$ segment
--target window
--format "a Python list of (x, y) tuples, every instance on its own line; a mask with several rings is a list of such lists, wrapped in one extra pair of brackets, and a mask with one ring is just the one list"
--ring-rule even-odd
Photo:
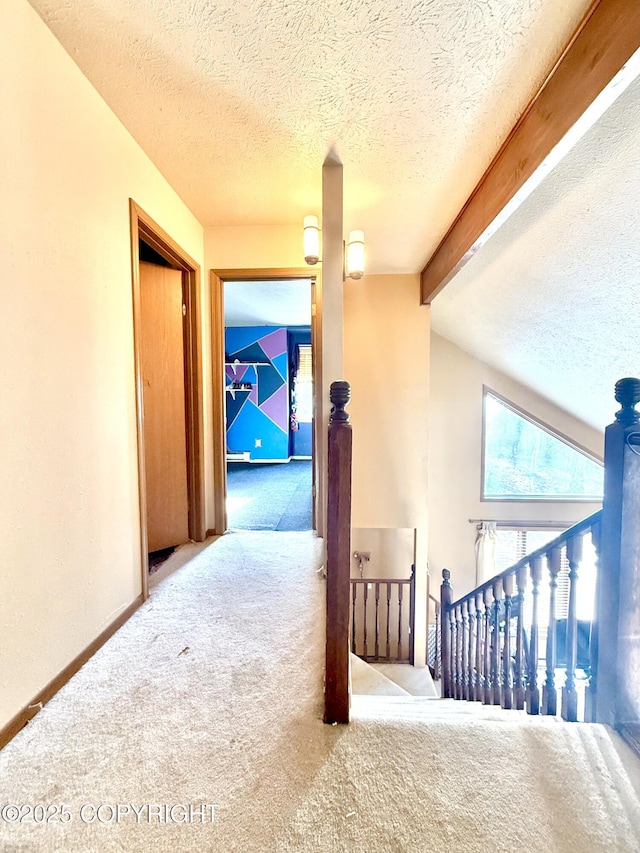
[(598, 501), (602, 499), (604, 469), (601, 463), (580, 448), (496, 395), (485, 389), (483, 419), (483, 473), (482, 500), (585, 500)]
[(496, 573), (500, 573), (511, 566), (523, 557), (551, 541), (561, 533), (562, 529), (541, 528), (529, 529), (522, 527), (505, 528), (501, 526), (496, 532), (495, 567)]
[[(496, 533), (495, 561), (496, 573), (500, 573), (514, 564), (523, 557), (540, 548), (561, 534), (561, 529), (542, 528), (530, 529), (515, 526), (511, 528), (499, 527)], [(578, 619), (589, 621), (593, 618), (596, 578), (596, 553), (590, 538), (586, 537), (583, 543), (583, 556), (579, 567), (576, 602)], [(561, 567), (557, 579), (556, 604), (556, 619), (566, 619), (568, 614), (569, 584), (569, 566), (565, 548), (562, 548)], [(539, 589), (539, 627), (546, 630), (548, 623), (549, 599), (549, 575), (545, 565)], [(532, 612), (531, 582), (527, 573), (527, 591), (525, 595), (524, 617), (526, 626), (531, 624)]]
[(312, 423), (313, 401), (312, 345), (308, 344), (300, 344), (298, 347), (298, 367), (294, 379), (294, 401), (296, 416), (299, 423)]

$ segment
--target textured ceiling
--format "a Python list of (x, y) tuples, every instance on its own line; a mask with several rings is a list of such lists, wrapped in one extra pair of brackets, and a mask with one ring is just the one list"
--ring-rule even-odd
[(612, 387), (619, 377), (640, 375), (640, 78), (636, 80), (532, 195), (432, 303), (432, 328), (475, 356), (515, 377), (599, 429), (612, 421), (616, 407)]
[(284, 281), (224, 282), (224, 314), (225, 326), (242, 326), (261, 325), (290, 326), (311, 325), (311, 297), (310, 280), (297, 279)]
[(367, 236), (368, 269), (373, 272), (418, 271), (429, 257), (592, 0), (273, 0), (31, 0), (33, 5), (82, 70), (204, 225), (297, 224), (305, 213), (320, 212), (321, 164), (332, 145), (345, 166), (345, 228), (363, 227)]
[[(416, 272), (424, 265), (592, 0), (218, 0), (30, 0), (81, 69), (204, 225), (292, 225), (321, 210), (321, 163), (333, 147), (345, 166), (345, 229), (365, 229), (369, 272)], [(640, 373), (638, 334), (640, 327), (640, 91), (634, 84), (432, 304), (434, 329), (471, 353), (515, 377), (598, 428), (612, 420), (612, 384), (623, 375)], [(228, 304), (237, 322), (300, 323), (299, 319), (256, 313), (256, 294), (243, 298), (240, 289)], [(282, 305), (274, 285), (269, 298)]]

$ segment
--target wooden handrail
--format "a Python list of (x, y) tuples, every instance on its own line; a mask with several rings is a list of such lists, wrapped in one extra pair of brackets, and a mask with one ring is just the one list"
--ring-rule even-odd
[(343, 380), (331, 383), (330, 399), (333, 406), (330, 419), (328, 436), (327, 523), (326, 529), (327, 575), (326, 604), (326, 657), (324, 722), (329, 723), (348, 723), (350, 707), (349, 672), (350, 572), (352, 433), (349, 417), (345, 409), (349, 402), (351, 394), (349, 384)]
[(502, 583), (505, 578), (516, 573), (520, 568), (525, 567), (535, 558), (542, 558), (553, 549), (562, 547), (570, 539), (589, 530), (600, 522), (603, 510), (599, 510), (578, 522), (545, 545), (526, 555), (499, 574), (479, 585), (473, 590), (452, 603), (450, 607), (456, 607), (475, 594), (490, 590), (497, 582)]
[(353, 577), (349, 579), (351, 584), (364, 584), (385, 583), (406, 585), (410, 585), (412, 582), (412, 578), (383, 578), (371, 577), (353, 578)]

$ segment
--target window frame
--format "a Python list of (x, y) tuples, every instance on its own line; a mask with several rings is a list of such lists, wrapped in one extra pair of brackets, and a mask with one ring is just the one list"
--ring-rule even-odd
[(298, 409), (299, 402), (295, 396), (296, 413), (299, 424), (311, 424), (313, 421), (313, 347), (311, 342), (309, 343), (301, 343), (296, 345), (299, 351), (300, 358), (297, 369), (292, 377), (291, 388), (294, 395), (296, 395), (296, 386), (298, 375), (300, 372), (302, 361), (302, 349), (308, 350), (308, 357), (304, 360), (308, 362), (305, 381), (302, 384), (308, 385), (310, 389), (309, 410), (309, 414), (308, 419), (301, 419)]
[(509, 410), (534, 426), (541, 429), (553, 438), (558, 440), (604, 468), (604, 459), (541, 420), (512, 402), (488, 386), (482, 385), (482, 405), (481, 456), (480, 501), (490, 503), (502, 502), (507, 503), (583, 503), (602, 504), (602, 496), (543, 496), (515, 495), (489, 496), (485, 495), (485, 479), (486, 461), (485, 457), (486, 441), (486, 399), (489, 394)]

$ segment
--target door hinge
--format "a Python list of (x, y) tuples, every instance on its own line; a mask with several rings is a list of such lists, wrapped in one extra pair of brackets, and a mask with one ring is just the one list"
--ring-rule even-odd
[(183, 317), (187, 317), (186, 316), (187, 311), (186, 304), (183, 303), (182, 308), (182, 313)]
[(316, 317), (317, 309), (316, 303), (312, 303), (311, 310), (311, 315), (312, 317)]

